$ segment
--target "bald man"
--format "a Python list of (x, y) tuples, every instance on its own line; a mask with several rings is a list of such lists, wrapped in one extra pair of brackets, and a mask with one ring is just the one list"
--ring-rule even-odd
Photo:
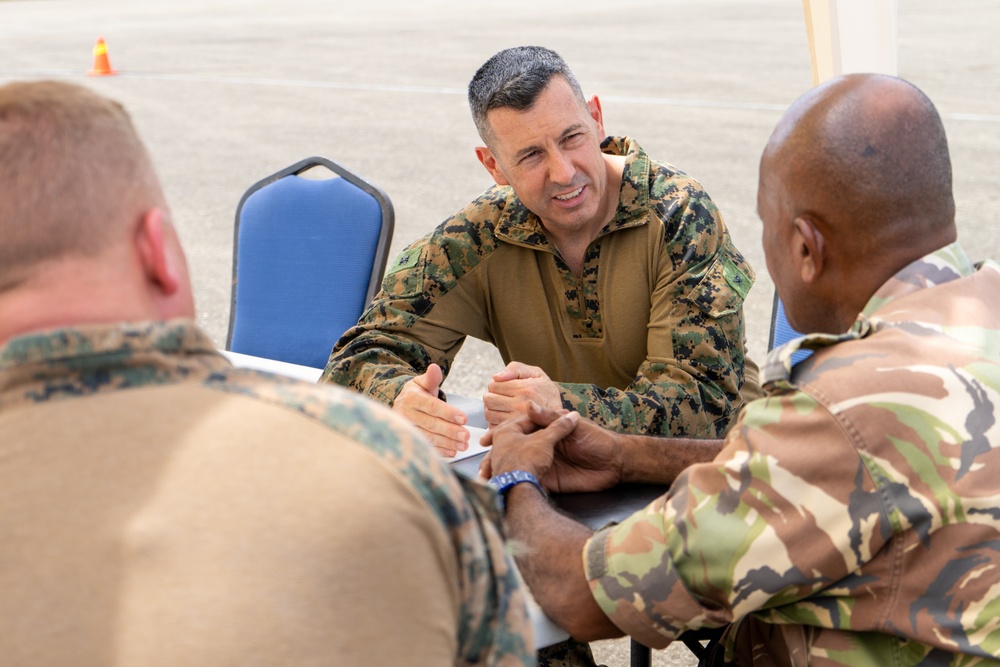
[[(769, 395), (747, 405), (714, 462), (692, 465), (679, 475), (666, 495), (619, 524), (594, 533), (551, 510), (539, 485), (564, 491), (594, 490), (625, 481), (670, 481), (676, 471), (673, 441), (609, 433), (571, 413), (538, 411), (496, 429), (490, 460), (483, 470), (500, 489), (514, 538), (526, 544), (518, 563), (534, 595), (550, 617), (582, 641), (627, 634), (652, 647), (663, 647), (692, 628), (727, 628), (704, 665), (994, 665), (1000, 648), (1000, 508), (1000, 437), (995, 408), (1000, 397), (1000, 264), (973, 264), (956, 240), (950, 159), (941, 118), (925, 95), (904, 80), (878, 75), (851, 75), (828, 82), (799, 98), (780, 120), (761, 158), (758, 200), (767, 264), (794, 327), (810, 334), (773, 352), (762, 375)], [(793, 368), (789, 359), (801, 347), (815, 352)]]
[(122, 107), (75, 84), (38, 82), (0, 86), (0, 592), (0, 662), (4, 667), (298, 665), (534, 665), (524, 599), (492, 518), (494, 500), (483, 486), (464, 488), (414, 429), (387, 409), (345, 391), (233, 368), (193, 323), (194, 307), (185, 261), (152, 164)]

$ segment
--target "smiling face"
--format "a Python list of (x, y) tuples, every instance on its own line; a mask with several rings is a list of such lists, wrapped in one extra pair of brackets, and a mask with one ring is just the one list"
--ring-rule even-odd
[(614, 170), (609, 159), (600, 151), (600, 143), (605, 137), (599, 102), (595, 97), (586, 105), (561, 76), (554, 76), (530, 109), (521, 111), (505, 108), (492, 109), (487, 116), (492, 138), (490, 147), (477, 147), (477, 155), (498, 184), (511, 186), (527, 208), (539, 216), (547, 232), (558, 239), (582, 234), (594, 238), (603, 226), (612, 218), (618, 202), (618, 189), (608, 187), (614, 180)]

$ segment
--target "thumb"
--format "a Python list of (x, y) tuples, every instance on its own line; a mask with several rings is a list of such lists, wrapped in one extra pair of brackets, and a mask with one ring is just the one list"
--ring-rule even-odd
[(508, 363), (504, 370), (494, 375), (493, 380), (499, 382), (536, 377), (543, 377), (544, 373), (541, 368), (519, 362), (513, 361)]
[(553, 446), (573, 432), (580, 420), (580, 416), (578, 412), (572, 411), (564, 414), (543, 429), (536, 433), (544, 434), (544, 440)]
[(534, 401), (530, 401), (528, 405), (527, 414), (531, 421), (538, 426), (547, 426), (562, 416), (570, 412), (564, 408), (556, 409), (547, 408), (540, 405)]
[(490, 456), (491, 452), (487, 452), (480, 464), (478, 472), (479, 478), (488, 480), (488, 479), (492, 478), (492, 464)]
[(437, 364), (433, 363), (427, 368), (424, 374), (414, 377), (413, 380), (417, 385), (432, 395), (437, 396), (439, 392), (439, 388), (443, 378), (443, 373)]

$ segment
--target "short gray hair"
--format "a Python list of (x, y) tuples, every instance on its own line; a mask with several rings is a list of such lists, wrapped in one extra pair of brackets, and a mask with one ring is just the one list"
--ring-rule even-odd
[(561, 76), (570, 86), (582, 103), (586, 102), (577, 78), (563, 59), (554, 51), (540, 46), (519, 46), (500, 51), (482, 65), (471, 80), (468, 87), (468, 99), (474, 122), (483, 141), (489, 144), (492, 136), (487, 120), (488, 111), (499, 108), (508, 108), (518, 111), (529, 110), (554, 76)]

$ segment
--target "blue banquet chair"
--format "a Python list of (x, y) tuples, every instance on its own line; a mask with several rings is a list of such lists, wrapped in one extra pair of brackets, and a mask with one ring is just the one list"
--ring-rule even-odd
[[(232, 290), (227, 350), (322, 369), (332, 348), (341, 335), (356, 322), (377, 291), (385, 270), (395, 221), (391, 201), (383, 191), (343, 167), (324, 157), (310, 157), (268, 176), (250, 187), (239, 202), (235, 220)], [(319, 169), (304, 177), (303, 172), (322, 167), (333, 175), (328, 178), (314, 178)]]
[[(769, 352), (773, 349), (804, 335), (793, 328), (787, 320), (783, 304), (779, 298), (777, 291), (774, 291), (768, 347)], [(795, 365), (812, 354), (812, 350), (798, 350), (792, 357), (792, 364)]]

